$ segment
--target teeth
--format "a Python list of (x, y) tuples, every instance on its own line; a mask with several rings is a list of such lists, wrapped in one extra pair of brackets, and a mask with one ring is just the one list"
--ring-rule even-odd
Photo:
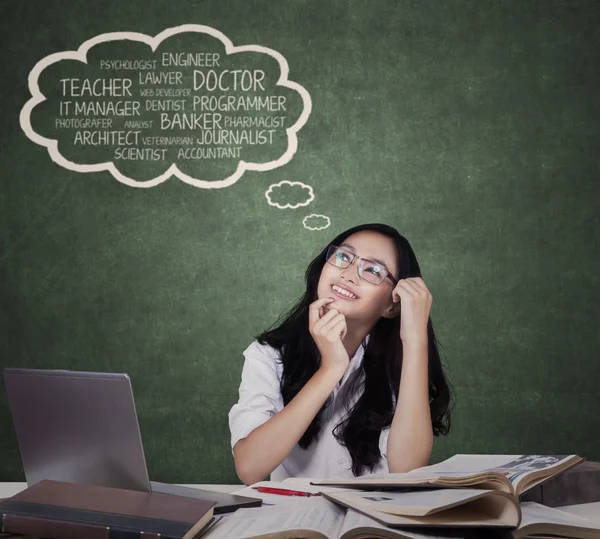
[(353, 299), (356, 299), (356, 296), (345, 290), (335, 285), (334, 284), (333, 289), (336, 291), (344, 295)]

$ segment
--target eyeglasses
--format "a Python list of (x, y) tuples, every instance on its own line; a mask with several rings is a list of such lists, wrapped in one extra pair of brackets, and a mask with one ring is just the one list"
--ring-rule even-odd
[(375, 285), (379, 285), (383, 283), (385, 278), (389, 278), (395, 286), (398, 282), (386, 268), (375, 262), (358, 256), (342, 247), (331, 245), (328, 249), (326, 255), (326, 262), (336, 267), (343, 269), (348, 268), (357, 258), (359, 262), (357, 270), (360, 278)]

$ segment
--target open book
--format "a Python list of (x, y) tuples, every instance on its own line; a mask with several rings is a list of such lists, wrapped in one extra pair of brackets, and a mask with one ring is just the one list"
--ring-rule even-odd
[(572, 539), (600, 539), (600, 522), (595, 521), (570, 514), (564, 511), (547, 507), (533, 502), (521, 502), (522, 520), (518, 529), (512, 531), (512, 536), (516, 539), (535, 537), (546, 537)]
[(499, 490), (466, 489), (448, 489), (424, 490), (413, 492), (381, 491), (361, 491), (351, 490), (336, 492), (323, 493), (324, 497), (344, 507), (358, 511), (391, 528), (406, 527), (406, 528), (421, 527), (501, 528), (518, 527), (521, 521), (521, 513), (520, 506), (510, 494)]
[(290, 539), (300, 537), (311, 539), (452, 539), (508, 538), (521, 539), (532, 537), (547, 537), (573, 539), (600, 539), (600, 524), (568, 513), (529, 502), (522, 503), (522, 520), (518, 528), (475, 528), (471, 529), (427, 528), (407, 528), (393, 529), (362, 513), (341, 507), (321, 497), (295, 498), (275, 507), (240, 509), (220, 521), (202, 539)]
[(480, 536), (473, 531), (464, 531), (460, 530), (433, 532), (425, 530), (394, 530), (361, 513), (351, 510), (347, 510), (321, 497), (295, 498), (273, 507), (240, 509), (217, 524), (203, 539), (295, 539), (299, 537), (311, 539), (475, 539)]
[(576, 455), (561, 456), (543, 455), (481, 455), (459, 454), (437, 464), (416, 469), (406, 473), (373, 474), (353, 479), (327, 479), (312, 481), (312, 485), (367, 489), (422, 488), (477, 488), (504, 491), (517, 497), (537, 485), (582, 462), (583, 458)]

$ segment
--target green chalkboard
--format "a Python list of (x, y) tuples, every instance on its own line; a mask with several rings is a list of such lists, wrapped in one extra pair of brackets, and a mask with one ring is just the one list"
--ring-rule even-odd
[[(157, 481), (204, 483), (236, 481), (226, 414), (236, 401), (245, 347), (301, 295), (306, 264), (340, 231), (363, 222), (388, 222), (410, 240), (434, 300), (431, 315), (456, 400), (450, 436), (435, 441), (433, 461), (461, 452), (578, 454), (599, 461), (600, 350), (598, 301), (600, 266), (598, 199), (600, 4), (592, 1), (473, 2), (359, 1), (192, 0), (181, 2), (22, 2), (7, 0), (0, 5), (3, 68), (0, 80), (0, 364), (6, 366), (126, 372), (131, 376), (150, 476)], [(4, 386), (0, 391), (0, 481), (22, 481), (24, 477)]]

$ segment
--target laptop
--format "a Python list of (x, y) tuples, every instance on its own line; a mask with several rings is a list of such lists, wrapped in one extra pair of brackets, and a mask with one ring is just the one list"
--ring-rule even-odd
[(214, 514), (232, 512), (239, 508), (256, 507), (262, 504), (261, 499), (150, 481), (146, 464), (130, 378), (127, 374), (35, 369), (4, 368), (4, 377), (21, 457), (28, 486), (46, 479), (184, 496), (215, 501)]

